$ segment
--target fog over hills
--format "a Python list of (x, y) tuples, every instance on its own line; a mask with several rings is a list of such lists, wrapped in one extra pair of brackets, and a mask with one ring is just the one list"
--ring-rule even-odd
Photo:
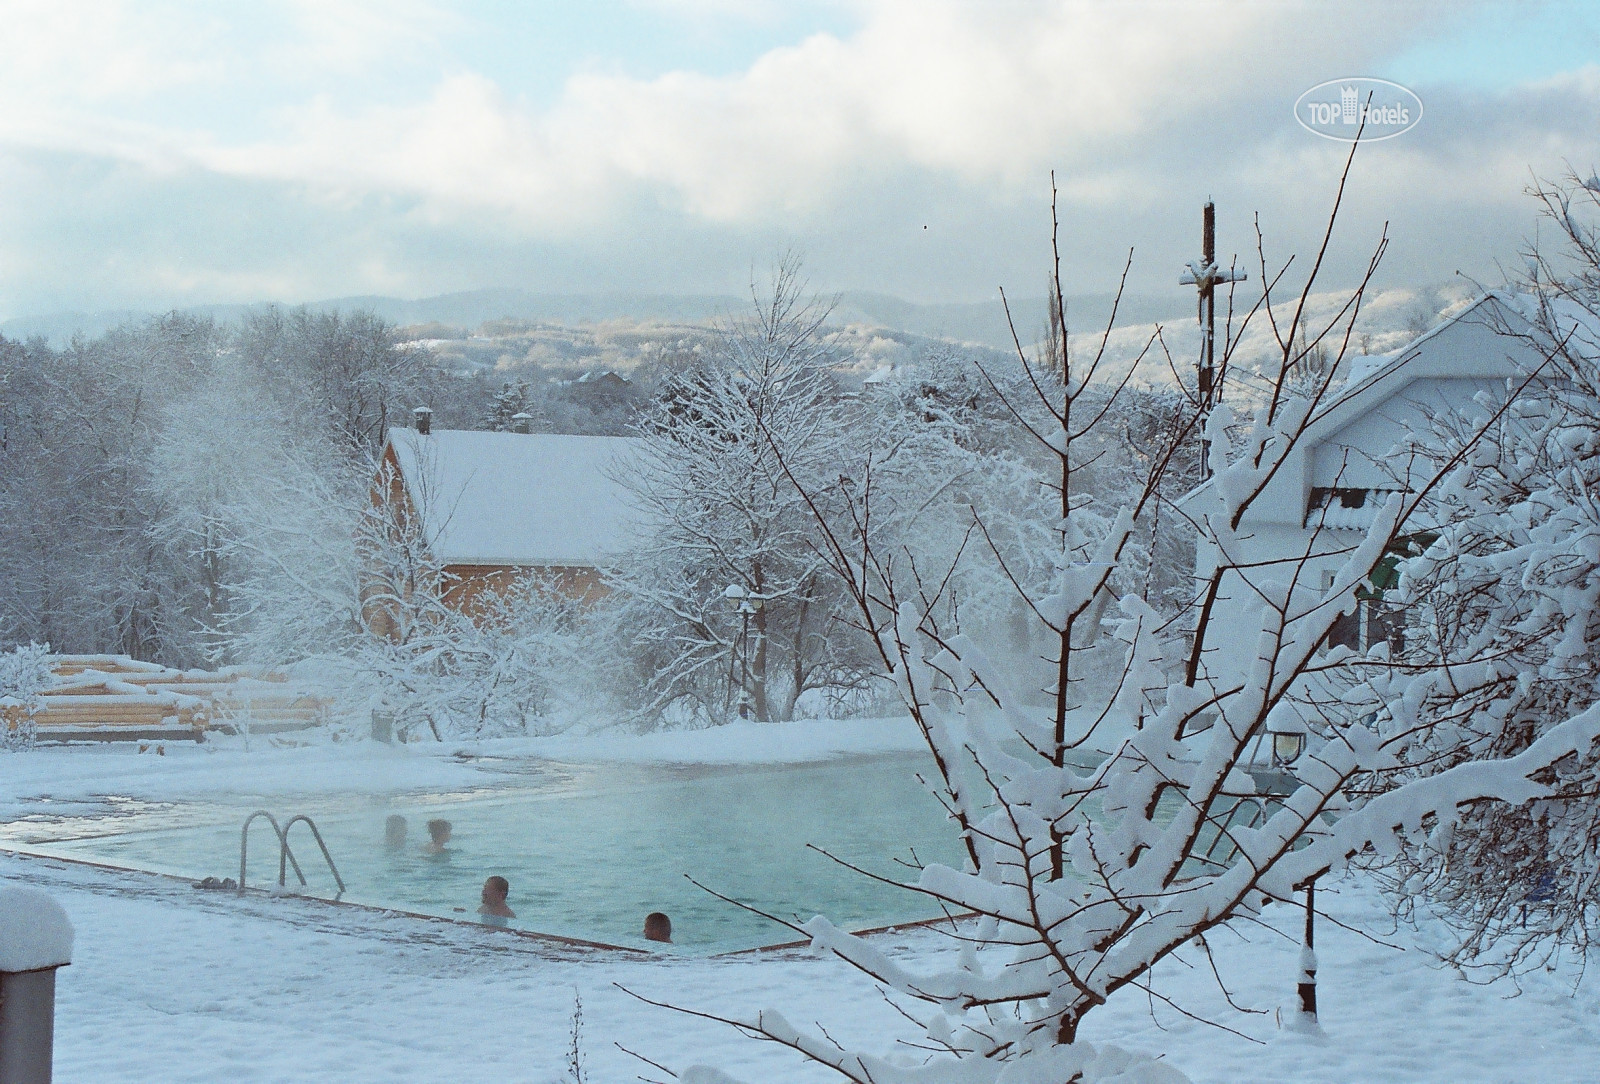
[[(464, 373), (524, 368), (580, 371), (613, 368), (623, 371), (702, 339), (709, 328), (749, 310), (750, 300), (731, 295), (601, 294), (542, 294), (514, 289), (491, 289), (412, 299), (378, 296), (338, 297), (305, 305), (313, 312), (370, 310), (395, 325), (405, 337), (432, 350), (446, 367)], [(864, 372), (913, 361), (931, 340), (949, 340), (1010, 355), (1016, 350), (1002, 302), (919, 303), (884, 294), (856, 291), (831, 297), (835, 344)], [(1115, 329), (1107, 341), (1103, 379), (1133, 364), (1138, 382), (1164, 384), (1190, 373), (1200, 344), (1192, 294), (1127, 297), (1118, 306)], [(1352, 355), (1384, 353), (1401, 347), (1475, 292), (1466, 282), (1376, 290), (1367, 296), (1349, 350)], [(60, 349), (76, 335), (91, 338), (119, 326), (148, 320), (155, 312), (114, 310), (16, 318), (0, 323), (0, 333), (15, 340), (41, 336)], [(1071, 347), (1077, 358), (1097, 354), (1113, 297), (1081, 293), (1065, 300)], [(1269, 369), (1277, 352), (1274, 334), (1259, 313), (1233, 352), (1233, 371), (1247, 383), (1251, 372)], [(1010, 300), (1010, 313), (1019, 339), (1029, 354), (1046, 329), (1046, 299), (1040, 296)], [(1306, 313), (1317, 327), (1337, 318), (1348, 295), (1336, 289), (1311, 295)], [(231, 323), (273, 303), (195, 306), (178, 311)], [(1235, 301), (1235, 321), (1247, 311), (1255, 298), (1242, 295)], [(1227, 315), (1219, 305), (1218, 332), (1222, 335)]]
[[(505, 288), (461, 292), (416, 299), (375, 296), (340, 297), (309, 303), (305, 307), (313, 311), (366, 309), (399, 326), (442, 324), (470, 331), (489, 321), (514, 320), (576, 325), (618, 321), (704, 325), (746, 310), (749, 300), (731, 295), (599, 294), (543, 294)], [(925, 304), (877, 293), (854, 291), (837, 295), (832, 321), (839, 324), (861, 324), (1007, 349), (1013, 345), (1004, 309), (998, 297), (991, 301)], [(155, 312), (122, 309), (15, 317), (0, 323), (0, 333), (15, 340), (41, 336), (57, 347), (64, 346), (75, 335), (96, 336), (116, 327), (150, 317)], [(1122, 321), (1142, 324), (1190, 319), (1193, 302), (1181, 294), (1168, 297), (1125, 297), (1120, 313)], [(1104, 322), (1111, 299), (1108, 295), (1075, 295), (1067, 300), (1068, 321), (1076, 332)], [(1037, 340), (1045, 324), (1045, 299), (1037, 296), (1010, 301), (1017, 332), (1025, 344)], [(192, 306), (178, 311), (228, 321), (268, 307), (270, 302)]]

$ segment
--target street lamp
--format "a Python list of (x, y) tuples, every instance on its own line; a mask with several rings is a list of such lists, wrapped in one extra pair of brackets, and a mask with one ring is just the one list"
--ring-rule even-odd
[(741, 719), (748, 719), (750, 715), (749, 690), (749, 660), (748, 645), (750, 616), (760, 611), (763, 601), (763, 597), (747, 592), (740, 584), (730, 584), (723, 593), (723, 597), (734, 605), (741, 618), (739, 715)]
[(1268, 714), (1266, 729), (1271, 741), (1273, 766), (1286, 771), (1305, 751), (1308, 741), (1309, 728), (1297, 712), (1287, 704), (1280, 704)]
[[(1299, 781), (1292, 775), (1292, 766), (1307, 749), (1309, 728), (1299, 713), (1290, 705), (1281, 702), (1269, 712), (1266, 722), (1266, 730), (1271, 742), (1273, 765), (1280, 780), (1286, 782), (1283, 798), (1288, 798)], [(1317, 1017), (1316, 978), (1317, 962), (1314, 950), (1314, 894), (1315, 876), (1305, 882), (1305, 920), (1303, 942), (1299, 963), (1297, 989), (1302, 1013), (1314, 1022)]]

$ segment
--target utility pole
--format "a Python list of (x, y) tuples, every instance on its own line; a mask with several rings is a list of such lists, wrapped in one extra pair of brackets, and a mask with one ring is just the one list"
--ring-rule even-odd
[(1202, 345), (1198, 365), (1197, 387), (1202, 437), (1200, 474), (1202, 481), (1210, 476), (1209, 452), (1211, 443), (1204, 436), (1205, 424), (1214, 405), (1221, 400), (1221, 387), (1215, 367), (1215, 289), (1217, 285), (1246, 281), (1247, 274), (1233, 269), (1221, 270), (1216, 266), (1215, 243), (1215, 204), (1208, 199), (1203, 209), (1202, 256), (1199, 261), (1191, 261), (1180, 276), (1179, 283), (1197, 286), (1198, 296), (1197, 317), (1201, 327)]

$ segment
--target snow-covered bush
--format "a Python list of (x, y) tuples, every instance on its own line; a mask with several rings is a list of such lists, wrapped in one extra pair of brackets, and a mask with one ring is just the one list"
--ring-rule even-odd
[[(1414, 631), (1397, 657), (1401, 677), (1379, 674), (1372, 685), (1404, 680), (1412, 689), (1415, 718), (1429, 728), (1414, 772), (1481, 758), (1522, 755), (1554, 729), (1600, 702), (1600, 231), (1600, 195), (1573, 179), (1534, 190), (1566, 244), (1529, 253), (1529, 277), (1487, 310), (1493, 327), (1536, 359), (1489, 436), (1468, 447), (1459, 431), (1429, 434), (1450, 453), (1463, 456), (1428, 506), (1438, 536), (1404, 566), (1399, 601), (1414, 611)], [(1460, 939), (1448, 956), (1456, 963), (1511, 969), (1547, 963), (1564, 948), (1587, 950), (1600, 934), (1600, 755), (1578, 749), (1538, 773), (1547, 793), (1526, 805), (1477, 805), (1423, 846), (1404, 849), (1394, 860), (1396, 903), (1405, 908), (1413, 894), (1425, 889), (1454, 922)]]
[(570, 724), (576, 713), (602, 711), (609, 689), (603, 672), (610, 654), (605, 643), (611, 624), (605, 605), (580, 601), (555, 580), (528, 575), (499, 593), (487, 592), (461, 610), (442, 603), (428, 607), (427, 619), (412, 622), (404, 640), (370, 635), (358, 657), (360, 687), (371, 689), (394, 714), (401, 738), (420, 732), (439, 738), (450, 736), (488, 737), (552, 732)]
[(36, 734), (34, 718), (40, 706), (40, 694), (54, 682), (49, 645), (31, 643), (0, 652), (0, 747), (13, 750), (32, 748)]

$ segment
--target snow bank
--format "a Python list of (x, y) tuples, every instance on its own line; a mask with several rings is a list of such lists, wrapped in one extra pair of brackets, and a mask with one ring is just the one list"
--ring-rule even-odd
[[(1058, 1068), (1081, 1072), (1083, 1084), (1190, 1084), (1190, 1078), (1170, 1065), (1144, 1054), (1130, 1052), (1109, 1044), (1077, 1043), (1073, 1047), (1051, 1052), (1067, 1064)], [(1019, 1077), (1019, 1081), (1036, 1079), (1044, 1084), (1047, 1076), (1041, 1075), (1036, 1078), (1031, 1076)]]
[[(1128, 1052), (1114, 1045), (1081, 1042), (1070, 1046), (1043, 1049), (1015, 1061), (990, 1063), (974, 1074), (967, 1068), (948, 1063), (948, 1075), (938, 1065), (912, 1073), (894, 1074), (891, 1079), (919, 1079), (929, 1083), (970, 1084), (992, 1081), (996, 1084), (1061, 1084), (1064, 1080), (1082, 1084), (1191, 1084), (1190, 1078), (1171, 1066), (1146, 1055)], [(744, 1084), (741, 1080), (710, 1066), (696, 1065), (686, 1070), (680, 1078), (681, 1084)], [(880, 1072), (889, 1067), (874, 1060), (866, 1075), (875, 1076), (870, 1070), (876, 1068)], [(848, 1065), (854, 1059), (842, 1058)]]
[[(582, 1046), (588, 1080), (601, 1084), (654, 1075), (615, 1042), (679, 1071), (697, 1062), (752, 1084), (838, 1084), (843, 1078), (719, 1024), (646, 1004), (623, 991), (729, 1017), (775, 1002), (846, 1044), (866, 1044), (889, 1058), (907, 1052), (894, 1041), (917, 1033), (869, 984), (844, 978), (838, 961), (799, 953), (710, 958), (552, 952), (545, 946), (492, 931), (316, 903), (195, 892), (182, 882), (0, 854), (0, 885), (43, 885), (82, 923), (70, 982), (57, 992), (56, 1080), (120, 1084), (207, 1084), (290, 1079), (358, 1084), (462, 1080), (567, 1082), (575, 997), (582, 998)], [(1153, 975), (1157, 990), (1192, 1016), (1128, 987), (1083, 1020), (1077, 1047), (1094, 1047), (1101, 1084), (1130, 1084), (1132, 1065), (1113, 1070), (1110, 1047), (1147, 1053), (1199, 1084), (1339, 1084), (1399, 1081), (1594, 1082), (1594, 1052), (1600, 1042), (1592, 968), (1575, 998), (1576, 965), (1477, 986), (1438, 966), (1431, 950), (1454, 945), (1450, 931), (1419, 906), (1415, 924), (1394, 930), (1388, 904), (1363, 877), (1318, 882), (1317, 905), (1336, 922), (1318, 923), (1320, 1034), (1295, 1030), (1291, 1015), (1240, 1013), (1227, 1002), (1263, 1009), (1291, 1001), (1304, 914), (1298, 906), (1271, 905), (1253, 922), (1214, 941), (1220, 988), (1203, 951), (1185, 949)], [(925, 969), (949, 957), (947, 933), (910, 929), (881, 939), (881, 948), (907, 968)], [(1390, 929), (1394, 946), (1352, 931)], [(293, 1066), (284, 1064), (285, 1035), (295, 1036)]]
[(64, 965), (71, 962), (74, 935), (74, 929), (64, 909), (44, 890), (28, 886), (0, 887), (0, 972), (23, 972)]

